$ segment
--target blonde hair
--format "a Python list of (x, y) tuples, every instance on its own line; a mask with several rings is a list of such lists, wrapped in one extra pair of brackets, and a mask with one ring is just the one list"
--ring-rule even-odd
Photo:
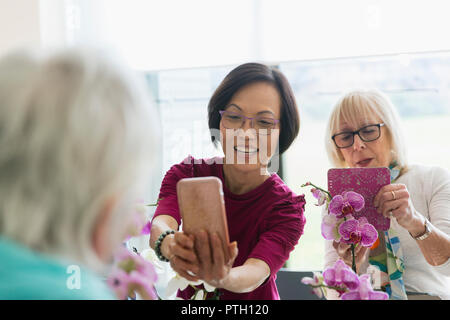
[(109, 228), (110, 241), (122, 235), (127, 213), (134, 209), (135, 202), (149, 182), (154, 156), (153, 152), (159, 140), (159, 128), (151, 115), (152, 107), (142, 79), (139, 78), (112, 56), (92, 49), (69, 49), (53, 53), (37, 54), (30, 52), (15, 53), (3, 58), (0, 65), (0, 234), (36, 250), (78, 261), (96, 269), (104, 266), (93, 247), (93, 231), (106, 204), (114, 200)]
[(383, 93), (376, 89), (368, 89), (366, 90), (355, 90), (345, 93), (338, 101), (334, 107), (328, 121), (325, 138), (325, 143), (326, 149), (329, 159), (334, 166), (339, 167), (346, 167), (347, 165), (340, 151), (335, 145), (331, 137), (338, 132), (340, 123), (344, 122), (352, 126), (357, 127), (361, 126), (361, 120), (366, 121), (375, 117), (385, 124), (391, 146), (392, 160), (395, 160), (400, 167), (407, 168), (407, 160), (404, 135), (399, 116), (397, 111), (388, 97)]

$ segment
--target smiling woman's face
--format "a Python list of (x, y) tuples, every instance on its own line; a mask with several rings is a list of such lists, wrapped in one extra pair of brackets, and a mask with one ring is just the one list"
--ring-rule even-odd
[[(382, 126), (380, 136), (377, 140), (366, 142), (362, 141), (356, 133), (354, 136), (354, 144), (349, 147), (339, 149), (346, 163), (350, 167), (388, 167), (392, 160), (391, 147), (391, 140), (389, 136), (389, 133), (385, 126)], [(340, 124), (337, 133), (344, 132), (352, 132), (368, 125), (379, 124), (383, 122), (378, 119), (375, 118), (371, 119), (367, 119), (359, 121), (358, 126), (353, 126), (344, 122)]]
[[(271, 133), (267, 135), (261, 135), (251, 128), (251, 121), (247, 118), (241, 129), (229, 129), (224, 126), (224, 116), (220, 122), (220, 128), (222, 140), (222, 146), (225, 157), (225, 162), (233, 165), (240, 170), (254, 170), (266, 165), (267, 159), (271, 158), (275, 150), (279, 137), (279, 121), (275, 126), (275, 130), (271, 130)], [(247, 85), (235, 93), (227, 105), (225, 111), (232, 112), (232, 115), (243, 116), (252, 118), (257, 117), (268, 119), (268, 121), (280, 119), (281, 99), (277, 89), (271, 84), (264, 82), (258, 82)], [(256, 125), (256, 118), (252, 122)]]

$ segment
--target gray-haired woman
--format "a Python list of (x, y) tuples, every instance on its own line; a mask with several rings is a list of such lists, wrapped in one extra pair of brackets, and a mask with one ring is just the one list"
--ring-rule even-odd
[[(370, 263), (380, 267), (381, 283), (392, 298), (401, 299), (411, 298), (418, 293), (425, 293), (445, 299), (450, 299), (450, 172), (440, 167), (408, 164), (403, 136), (398, 114), (387, 96), (378, 90), (356, 90), (348, 93), (340, 98), (333, 110), (328, 123), (326, 137), (326, 148), (332, 164), (337, 167), (390, 167), (392, 184), (382, 187), (374, 201), (379, 213), (391, 219), (391, 229), (385, 234), (380, 234), (380, 247), (372, 249), (361, 247), (357, 248), (357, 268), (359, 273), (364, 273)], [(350, 265), (350, 246), (326, 241), (326, 250), (325, 265), (329, 266), (340, 257)], [(385, 262), (391, 257), (395, 257), (391, 262)]]
[[(124, 239), (129, 217), (148, 180), (153, 157), (152, 150), (157, 142), (157, 137), (143, 85), (134, 75), (108, 56), (94, 51), (73, 49), (48, 55), (25, 52), (12, 54), (0, 60), (0, 292), (0, 299), (113, 299), (112, 293), (97, 276), (111, 260), (112, 253)], [(70, 276), (78, 276), (75, 287), (68, 285)]]

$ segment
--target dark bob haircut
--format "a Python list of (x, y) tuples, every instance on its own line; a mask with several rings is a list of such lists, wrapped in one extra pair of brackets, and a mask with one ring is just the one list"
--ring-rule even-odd
[[(232, 70), (224, 79), (212, 95), (208, 105), (208, 121), (210, 132), (219, 130), (220, 120), (221, 120), (219, 111), (224, 110), (235, 93), (247, 85), (258, 82), (265, 82), (273, 85), (277, 90), (281, 98), (280, 134), (279, 141), (279, 155), (287, 150), (297, 136), (300, 128), (300, 122), (298, 110), (295, 98), (292, 89), (285, 76), (279, 70), (260, 63), (247, 63), (239, 66)], [(213, 134), (211, 134), (211, 139), (216, 146), (219, 142)]]

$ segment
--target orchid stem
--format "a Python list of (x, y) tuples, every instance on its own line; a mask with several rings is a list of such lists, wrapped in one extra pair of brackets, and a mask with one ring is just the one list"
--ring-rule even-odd
[(355, 256), (355, 245), (353, 244), (351, 244), (352, 260), (352, 268), (355, 273), (356, 275), (357, 273), (356, 267)]
[(307, 184), (300, 185), (302, 186), (300, 187), (312, 186), (317, 189), (327, 194), (330, 200), (332, 199), (332, 197), (330, 193), (330, 192), (319, 187), (310, 182)]
[(162, 200), (162, 198), (160, 198), (156, 201), (156, 203), (152, 204), (148, 204), (145, 206), (157, 206), (160, 200)]

